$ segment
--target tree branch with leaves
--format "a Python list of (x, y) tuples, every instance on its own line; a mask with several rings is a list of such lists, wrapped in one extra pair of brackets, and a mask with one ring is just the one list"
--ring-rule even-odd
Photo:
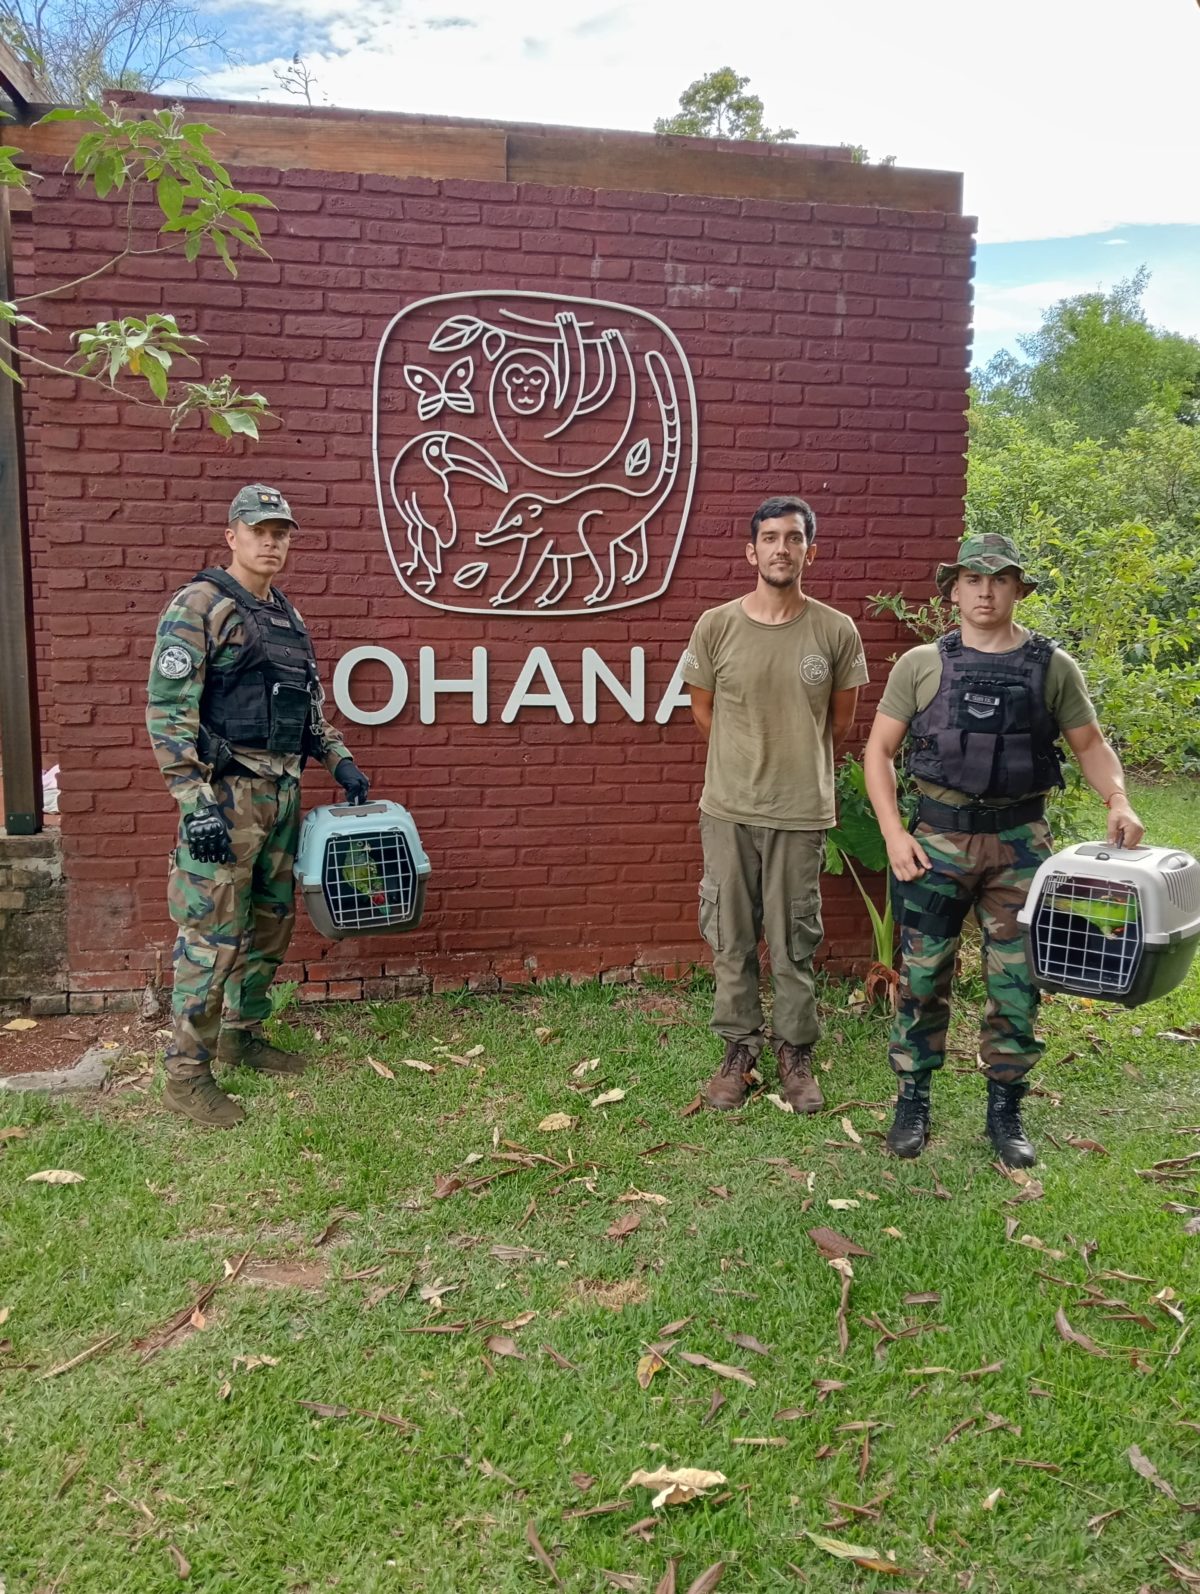
[[(180, 105), (162, 109), (143, 119), (128, 117), (117, 107), (90, 101), (80, 108), (57, 108), (42, 120), (85, 126), (68, 167), (100, 200), (123, 199), (125, 246), (99, 267), (81, 276), (0, 303), (0, 374), (18, 382), (16, 334), (21, 330), (48, 332), (27, 310), (36, 301), (69, 292), (110, 271), (126, 258), (177, 252), (193, 263), (210, 247), (236, 277), (235, 251), (244, 250), (267, 258), (255, 212), (272, 204), (264, 195), (238, 190), (207, 142), (218, 130), (204, 123), (187, 123)], [(196, 363), (204, 340), (181, 331), (173, 314), (122, 315), (70, 333), (74, 349), (60, 365), (22, 349), (18, 358), (44, 371), (87, 381), (135, 403), (171, 408), (173, 430), (198, 413), (219, 436), (258, 438), (258, 420), (270, 413), (264, 394), (242, 392), (228, 373), (208, 382), (180, 381), (173, 370), (177, 359)], [(152, 197), (159, 213), (158, 242), (148, 247), (136, 247), (137, 202)], [(19, 146), (0, 145), (0, 187), (28, 189), (29, 177), (18, 165)], [(149, 395), (126, 379), (144, 382)]]

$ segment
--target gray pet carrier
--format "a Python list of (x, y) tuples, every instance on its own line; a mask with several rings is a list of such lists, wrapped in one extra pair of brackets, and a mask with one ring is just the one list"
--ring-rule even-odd
[(302, 826), (295, 866), (297, 884), (313, 925), (324, 935), (334, 940), (365, 934), (402, 932), (415, 928), (422, 916), (430, 865), (411, 815), (398, 803), (374, 799), (359, 805), (340, 804), (318, 807), (309, 813)]
[(1018, 919), (1024, 928), (1027, 954), (1034, 980), (1042, 989), (1089, 996), (1133, 1007), (1162, 996), (1186, 978), (1200, 935), (1200, 862), (1178, 849), (1143, 846), (1127, 850), (1097, 842), (1068, 847), (1045, 861), (1039, 868)]

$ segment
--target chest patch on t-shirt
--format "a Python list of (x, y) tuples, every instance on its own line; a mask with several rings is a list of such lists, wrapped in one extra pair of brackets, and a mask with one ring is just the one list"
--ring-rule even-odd
[(818, 685), (827, 679), (830, 674), (830, 663), (822, 654), (813, 653), (805, 656), (801, 661), (800, 670), (801, 679), (808, 685)]

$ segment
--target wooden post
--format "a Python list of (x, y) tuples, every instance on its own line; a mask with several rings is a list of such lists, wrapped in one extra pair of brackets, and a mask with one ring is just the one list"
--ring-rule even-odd
[[(20, 390), (13, 380), (0, 374), (0, 755), (3, 767), (6, 830), (11, 834), (37, 834), (43, 827), (40, 732), (34, 640), (33, 601), (25, 477), (25, 461)], [(0, 298), (8, 300), (13, 297), (12, 240), (7, 191), (0, 188)]]

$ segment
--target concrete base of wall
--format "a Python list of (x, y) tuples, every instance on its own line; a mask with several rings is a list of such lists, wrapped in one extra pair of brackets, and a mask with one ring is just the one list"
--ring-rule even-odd
[(54, 828), (32, 836), (12, 836), (0, 828), (0, 1001), (33, 1001), (43, 1014), (67, 1011), (67, 899), (62, 867), (61, 834)]

